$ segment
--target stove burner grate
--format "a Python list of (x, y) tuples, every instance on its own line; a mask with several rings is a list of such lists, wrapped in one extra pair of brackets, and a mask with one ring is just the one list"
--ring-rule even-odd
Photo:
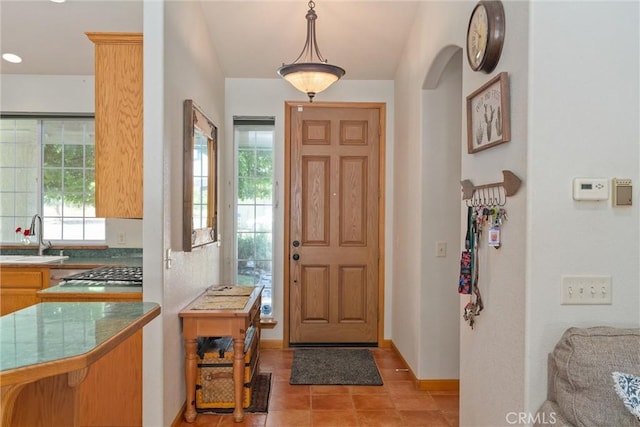
[(81, 280), (107, 282), (113, 281), (122, 282), (134, 282), (142, 284), (142, 280), (143, 276), (142, 271), (142, 267), (120, 266), (109, 266), (105, 267), (101, 267), (89, 270), (69, 276), (65, 277), (63, 281), (77, 280)]

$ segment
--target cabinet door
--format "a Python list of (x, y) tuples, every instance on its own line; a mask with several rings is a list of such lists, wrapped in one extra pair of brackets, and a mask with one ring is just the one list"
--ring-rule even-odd
[(95, 125), (96, 137), (95, 144), (96, 216), (108, 218), (142, 218), (143, 212), (143, 56), (142, 33), (86, 33), (95, 46)]
[(49, 279), (49, 270), (45, 268), (5, 268), (0, 269), (0, 315), (4, 315), (41, 302), (40, 298), (37, 295), (37, 291), (48, 285)]
[(5, 315), (33, 305), (37, 304), (41, 301), (37, 294), (37, 289), (28, 289), (0, 289), (0, 315), (4, 316)]

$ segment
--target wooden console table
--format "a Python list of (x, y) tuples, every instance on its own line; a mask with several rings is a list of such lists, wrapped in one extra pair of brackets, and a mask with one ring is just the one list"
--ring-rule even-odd
[(235, 406), (233, 414), (235, 422), (241, 422), (244, 417), (244, 411), (242, 398), (244, 363), (244, 344), (246, 332), (251, 325), (257, 328), (259, 339), (261, 296), (262, 286), (256, 286), (253, 290), (243, 308), (235, 309), (227, 309), (223, 308), (211, 309), (204, 308), (203, 300), (207, 298), (207, 291), (205, 291), (179, 313), (183, 321), (183, 334), (185, 345), (186, 410), (184, 416), (185, 420), (190, 423), (195, 421), (197, 415), (195, 394), (197, 369), (197, 337), (219, 337), (228, 336), (233, 338), (234, 346), (233, 374), (234, 384), (234, 396)]

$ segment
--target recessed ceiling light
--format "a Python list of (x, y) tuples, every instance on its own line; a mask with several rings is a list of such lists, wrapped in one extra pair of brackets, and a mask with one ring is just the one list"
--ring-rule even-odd
[(3, 55), (2, 53), (2, 58), (6, 61), (12, 63), (20, 63), (22, 62), (22, 58), (19, 56), (12, 53), (4, 53)]
[(50, 0), (51, 2), (58, 3), (63, 3), (67, 0)]

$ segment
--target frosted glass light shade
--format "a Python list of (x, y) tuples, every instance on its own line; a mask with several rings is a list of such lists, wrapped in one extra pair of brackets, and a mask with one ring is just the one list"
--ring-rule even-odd
[(278, 74), (289, 82), (297, 89), (306, 94), (311, 98), (316, 94), (326, 89), (345, 74), (345, 70), (340, 67), (324, 63), (300, 63), (285, 65), (278, 70)]

